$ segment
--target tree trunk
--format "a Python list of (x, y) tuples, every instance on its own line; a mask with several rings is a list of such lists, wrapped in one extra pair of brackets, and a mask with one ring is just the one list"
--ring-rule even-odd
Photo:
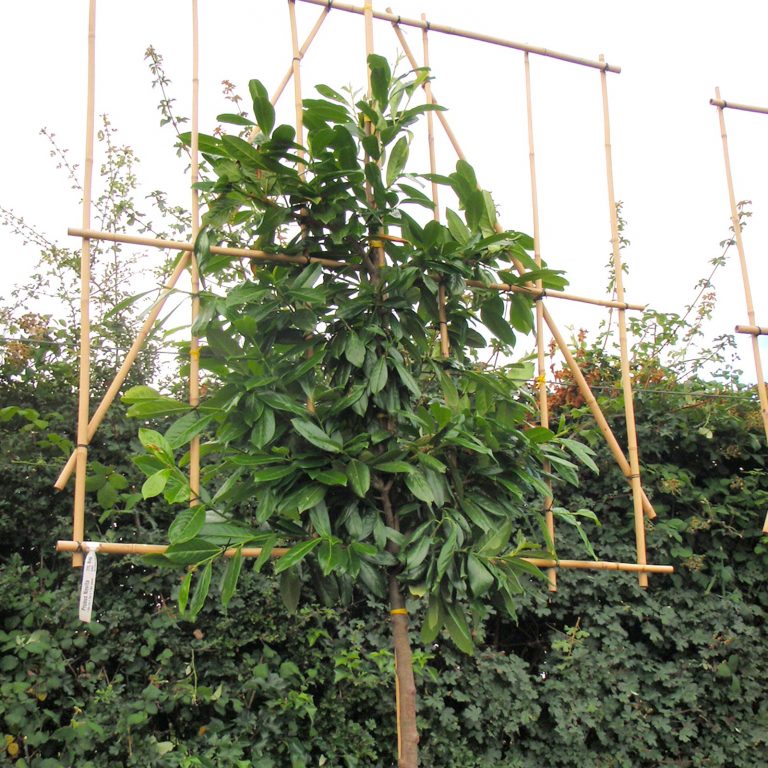
[(419, 738), (416, 719), (416, 688), (414, 679), (411, 649), (408, 630), (408, 616), (405, 610), (405, 602), (395, 575), (390, 573), (389, 584), (392, 635), (395, 659), (397, 694), (398, 746), (398, 768), (418, 768), (419, 763), (418, 752), (418, 744)]

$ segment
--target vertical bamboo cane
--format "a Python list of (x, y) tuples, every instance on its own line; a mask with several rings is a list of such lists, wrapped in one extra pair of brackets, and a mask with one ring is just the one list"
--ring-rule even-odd
[[(525, 51), (524, 58), (528, 138), (533, 225), (534, 249), (534, 256), (537, 266), (541, 267), (540, 237), (537, 182), (532, 110), (532, 102), (529, 54)], [(546, 378), (543, 297), (536, 302), (536, 333), (538, 374), (537, 379), (541, 427), (549, 428), (548, 401), (546, 383)], [(553, 500), (551, 479), (547, 483), (550, 493), (544, 500), (545, 521), (553, 543), (555, 538), (554, 517), (552, 512)], [(557, 592), (557, 569), (553, 568), (547, 570), (550, 592)], [(551, 465), (546, 461), (543, 466), (546, 472), (551, 472)], [(538, 290), (543, 290), (543, 282), (539, 278), (537, 285)]]
[[(633, 502), (635, 535), (636, 540), (637, 562), (642, 565), (647, 564), (646, 556), (645, 533), (637, 440), (627, 344), (625, 309), (619, 308), (617, 314), (620, 342), (622, 382), (627, 432), (627, 446)], [(624, 302), (624, 292), (617, 212), (614, 188), (606, 71), (600, 70), (604, 120), (604, 130), (608, 199), (612, 238), (613, 262), (615, 274), (617, 301)], [(646, 573), (638, 574), (639, 585), (645, 589), (648, 585), (648, 577)], [(604, 62), (604, 57), (600, 55), (600, 62)]]
[[(199, 172), (199, 27), (197, 0), (192, 0), (192, 104), (191, 147), (191, 234), (194, 242), (199, 234), (199, 194), (194, 185), (198, 182)], [(190, 507), (199, 504), (200, 486), (200, 437), (196, 436), (190, 441), (190, 462), (189, 471), (190, 493)], [(199, 338), (193, 333), (190, 340), (189, 404), (195, 409), (199, 404)], [(199, 314), (199, 290), (200, 286), (198, 264), (194, 251), (190, 259), (191, 287), (191, 322), (193, 326)]]
[[(734, 189), (724, 117), (724, 107), (717, 106), (723, 149), (725, 169), (728, 190), (732, 224), (738, 252), (749, 323), (754, 326), (756, 322), (742, 233)], [(768, 439), (768, 401), (759, 346), (759, 340), (757, 335), (753, 335), (751, 340), (756, 372), (757, 385), (762, 419), (767, 441)], [(763, 532), (768, 534), (768, 516), (763, 528)], [(720, 101), (720, 89), (716, 87), (716, 99)]]
[[(296, 142), (303, 146), (303, 115), (302, 92), (300, 74), (300, 63), (302, 56), (299, 46), (296, 18), (295, 0), (288, 0), (291, 33), (292, 49), (292, 72), (294, 88), (294, 101), (296, 125)], [(303, 172), (303, 166), (300, 166), (298, 171)]]
[[(450, 344), (447, 324), (446, 303), (446, 291), (444, 283), (440, 282), (438, 286), (438, 313), (441, 356), (447, 359), (450, 354)], [(434, 133), (433, 112), (427, 111), (427, 132), (430, 172), (436, 175), (436, 159)], [(433, 217), (435, 221), (440, 221), (438, 184), (433, 180), (430, 187), (434, 206)], [(426, 26), (422, 31), (422, 36), (424, 67), (430, 68), (428, 32)], [(434, 103), (429, 79), (424, 85), (427, 105)], [(422, 21), (426, 21), (426, 14), (421, 14)]]
[[(81, 317), (80, 340), (80, 360), (78, 406), (76, 478), (74, 496), (73, 521), (73, 540), (81, 542), (84, 538), (85, 516), (85, 491), (88, 450), (89, 394), (90, 386), (90, 319), (89, 315), (91, 262), (90, 240), (83, 237), (81, 255), (81, 284), (80, 311)], [(84, 229), (90, 229), (94, 144), (95, 102), (95, 52), (96, 0), (90, 0), (89, 7), (86, 135), (82, 220)], [(72, 566), (83, 567), (83, 555), (77, 551), (72, 558)]]

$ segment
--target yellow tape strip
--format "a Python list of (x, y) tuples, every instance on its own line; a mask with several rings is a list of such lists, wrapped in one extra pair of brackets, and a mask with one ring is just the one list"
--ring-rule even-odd
[(407, 609), (403, 608), (399, 608), (395, 609), (392, 609), (390, 612), (391, 615), (408, 615), (408, 613)]

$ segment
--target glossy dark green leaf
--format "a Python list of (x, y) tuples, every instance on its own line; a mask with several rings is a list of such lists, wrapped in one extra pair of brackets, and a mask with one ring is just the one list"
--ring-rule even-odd
[(419, 470), (415, 470), (405, 476), (405, 484), (414, 496), (418, 499), (426, 503), (430, 504), (434, 503), (434, 495), (430, 486), (423, 474)]
[(235, 554), (230, 558), (225, 571), (221, 591), (221, 601), (225, 608), (228, 605), (236, 589), (243, 561), (241, 548), (237, 548)]
[(179, 611), (182, 615), (185, 613), (188, 602), (192, 579), (194, 574), (192, 570), (186, 573), (181, 582), (178, 595), (178, 601)]
[(254, 114), (259, 127), (265, 135), (269, 135), (274, 127), (275, 117), (275, 111), (265, 87), (259, 80), (254, 79), (249, 82), (249, 89), (253, 104)]
[(358, 368), (362, 366), (364, 362), (366, 353), (366, 349), (365, 345), (357, 334), (352, 330), (347, 336), (345, 346), (345, 357), (351, 364)]
[(325, 451), (336, 453), (342, 451), (342, 444), (332, 438), (318, 425), (309, 421), (295, 418), (290, 421), (295, 430), (309, 442)]
[(474, 553), (469, 553), (467, 557), (467, 573), (471, 590), (475, 597), (481, 597), (487, 593), (495, 581), (493, 576), (480, 559)]
[(241, 126), (253, 126), (254, 122), (241, 114), (224, 113), (219, 115), (215, 118), (220, 122)]
[(462, 608), (457, 603), (447, 603), (445, 607), (444, 622), (451, 638), (455, 644), (460, 650), (469, 655), (474, 655), (474, 642)]
[(177, 544), (188, 541), (192, 539), (199, 534), (205, 522), (206, 516), (205, 508), (200, 505), (181, 511), (168, 529), (168, 535), (170, 544)]
[(401, 136), (394, 145), (390, 151), (386, 171), (386, 187), (391, 187), (401, 174), (406, 166), (409, 154), (409, 147), (408, 140), (405, 136)]
[(367, 464), (356, 459), (352, 459), (348, 464), (346, 470), (350, 486), (355, 494), (361, 498), (365, 497), (370, 487), (370, 470)]
[(322, 538), (315, 538), (295, 544), (288, 552), (277, 560), (275, 564), (275, 573), (281, 573), (286, 570), (293, 567), (299, 563), (322, 542)]
[(220, 552), (220, 548), (214, 544), (201, 538), (195, 538), (176, 544), (171, 544), (165, 552), (165, 556), (176, 565), (196, 565), (205, 561), (215, 556)]
[(209, 592), (212, 574), (212, 562), (208, 562), (198, 576), (193, 594), (189, 604), (189, 619), (192, 620), (198, 615), (202, 608)]

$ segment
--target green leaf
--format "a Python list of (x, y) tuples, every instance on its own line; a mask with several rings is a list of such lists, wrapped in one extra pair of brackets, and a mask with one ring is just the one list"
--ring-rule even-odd
[(401, 461), (388, 461), (375, 464), (375, 469), (378, 471), (395, 474), (409, 474), (415, 471), (415, 467), (407, 462)]
[(179, 544), (190, 540), (199, 534), (205, 522), (206, 516), (206, 509), (201, 505), (186, 509), (179, 514), (170, 526), (168, 532), (168, 537), (171, 544)]
[(510, 306), (510, 321), (514, 329), (519, 331), (524, 334), (531, 333), (534, 329), (535, 325), (534, 320), (534, 315), (532, 311), (532, 300), (528, 297), (519, 293), (512, 293), (508, 298)]
[(469, 553), (467, 560), (467, 571), (470, 587), (475, 597), (481, 597), (488, 592), (494, 582), (493, 576), (478, 557), (474, 553)]
[(543, 427), (533, 427), (524, 431), (524, 435), (531, 443), (540, 444), (548, 442), (554, 439), (555, 435), (550, 429)]
[(411, 473), (406, 475), (405, 479), (405, 483), (408, 488), (416, 498), (428, 504), (434, 503), (434, 496), (432, 490), (425, 477), (419, 470), (415, 470)]
[(381, 356), (377, 360), (371, 370), (368, 383), (368, 387), (371, 394), (375, 394), (381, 391), (386, 384), (388, 377), (388, 368), (385, 356)]
[(479, 550), (480, 555), (486, 557), (492, 557), (497, 555), (508, 545), (513, 525), (512, 520), (506, 520), (501, 526), (485, 535)]
[(328, 490), (327, 486), (321, 485), (311, 485), (302, 488), (296, 497), (296, 509), (300, 513), (313, 508), (323, 500)]
[(173, 423), (166, 431), (165, 437), (172, 449), (178, 448), (188, 443), (195, 437), (202, 433), (214, 417), (214, 414), (207, 414), (201, 417), (196, 410), (186, 414)]
[(265, 87), (259, 80), (254, 79), (249, 82), (249, 89), (253, 104), (254, 114), (260, 129), (265, 135), (269, 135), (274, 127), (275, 119), (275, 110), (271, 103), (270, 99)]
[(165, 552), (165, 556), (172, 562), (177, 565), (196, 565), (205, 561), (217, 555), (220, 551), (220, 547), (202, 538), (195, 538), (178, 544), (171, 544)]
[(143, 483), (141, 491), (143, 499), (147, 499), (155, 497), (162, 493), (165, 488), (171, 473), (171, 469), (162, 469), (153, 474)]
[(559, 442), (563, 445), (578, 459), (586, 466), (596, 474), (599, 474), (599, 469), (592, 457), (595, 455), (594, 451), (588, 446), (575, 440), (566, 438), (561, 438)]
[(174, 462), (173, 450), (166, 438), (158, 432), (154, 430), (141, 428), (138, 432), (138, 436), (142, 446), (152, 453), (163, 458), (167, 459), (170, 463)]
[(332, 533), (330, 520), (326, 506), (323, 504), (314, 507), (310, 513), (310, 520), (316, 532), (321, 536), (326, 537), (330, 537)]
[(406, 136), (401, 136), (392, 148), (387, 165), (386, 174), (386, 186), (389, 188), (399, 177), (406, 165), (409, 154), (409, 145)]
[(445, 606), (445, 624), (451, 638), (455, 644), (460, 650), (469, 655), (474, 655), (474, 644), (471, 633), (462, 609), (457, 603), (447, 603)]
[(113, 508), (118, 499), (118, 490), (108, 481), (97, 490), (97, 502), (105, 510)]
[(275, 573), (281, 573), (301, 562), (304, 558), (322, 542), (322, 538), (316, 538), (301, 542), (291, 547), (289, 551), (278, 560), (275, 565)]
[(361, 498), (365, 497), (370, 487), (370, 470), (367, 464), (356, 459), (352, 459), (347, 466), (346, 471), (350, 486), (355, 494)]
[(449, 231), (453, 238), (462, 245), (466, 245), (471, 238), (471, 232), (458, 214), (451, 209), (446, 208), (446, 219)]
[(391, 81), (391, 71), (387, 60), (382, 56), (375, 54), (370, 54), (367, 59), (370, 72), (371, 89), (373, 98), (378, 102), (379, 106), (382, 111), (386, 108), (388, 101), (388, 94)]
[(301, 591), (301, 580), (297, 572), (292, 570), (281, 572), (280, 577), (279, 586), (282, 599), (289, 613), (294, 614), (297, 608)]
[(516, 341), (516, 337), (512, 328), (503, 316), (504, 312), (504, 302), (500, 296), (493, 296), (486, 299), (481, 306), (481, 319), (483, 323), (502, 343), (514, 346)]
[(178, 599), (179, 612), (183, 615), (185, 613), (188, 601), (192, 578), (194, 574), (192, 571), (187, 572), (182, 580), (179, 590)]
[(311, 422), (302, 419), (294, 418), (291, 422), (295, 430), (309, 442), (325, 451), (335, 453), (339, 453), (342, 449), (342, 444), (333, 439), (319, 426)]
[(243, 559), (241, 548), (237, 548), (235, 554), (230, 558), (226, 568), (222, 584), (221, 596), (222, 604), (226, 607), (230, 601), (235, 591), (242, 566)]
[(345, 357), (351, 364), (358, 368), (362, 367), (366, 354), (366, 349), (365, 345), (354, 331), (350, 331), (347, 337), (345, 347)]
[(242, 126), (252, 126), (256, 124), (249, 119), (239, 114), (223, 113), (216, 117), (217, 121), (230, 124)]
[(199, 576), (197, 582), (195, 589), (190, 602), (189, 618), (192, 620), (198, 615), (202, 608), (209, 592), (212, 574), (212, 562), (208, 562)]

